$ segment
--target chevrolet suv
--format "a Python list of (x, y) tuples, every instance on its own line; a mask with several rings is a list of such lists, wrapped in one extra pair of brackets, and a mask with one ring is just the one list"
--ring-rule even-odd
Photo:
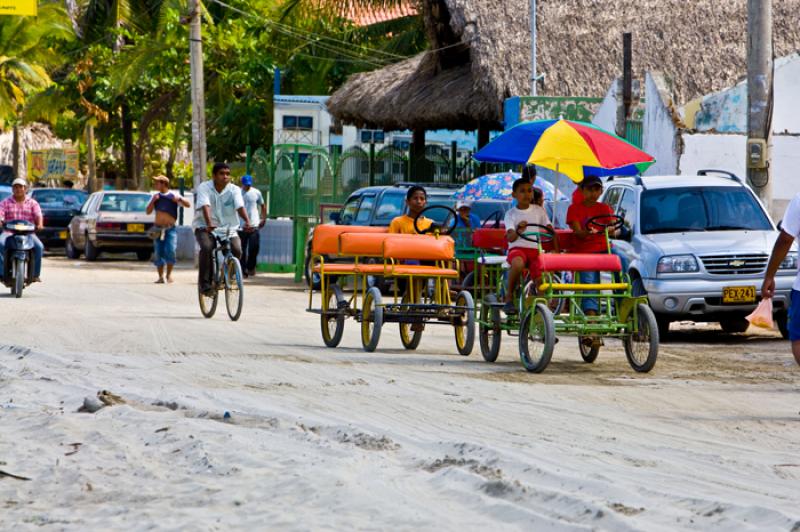
[[(649, 297), (650, 306), (656, 314), (660, 331), (665, 338), (672, 321), (718, 322), (725, 332), (744, 332), (749, 325), (745, 318), (755, 307), (760, 297), (760, 288), (772, 248), (779, 232), (755, 194), (734, 174), (717, 170), (702, 170), (695, 176), (650, 176), (631, 178), (611, 178), (607, 181), (602, 201), (625, 219), (625, 227), (613, 244), (625, 259), (635, 292)], [(783, 335), (787, 335), (786, 322), (792, 284), (797, 268), (797, 252), (794, 246), (778, 270), (773, 306), (776, 320)]]

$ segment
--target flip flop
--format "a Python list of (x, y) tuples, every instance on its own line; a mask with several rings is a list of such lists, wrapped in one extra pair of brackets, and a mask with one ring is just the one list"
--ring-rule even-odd
[(155, 284), (164, 284), (165, 281), (162, 279), (158, 279), (158, 280), (153, 283)]

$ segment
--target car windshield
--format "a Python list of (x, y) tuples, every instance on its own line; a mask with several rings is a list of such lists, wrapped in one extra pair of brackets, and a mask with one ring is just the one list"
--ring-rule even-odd
[(405, 205), (405, 193), (400, 193), (388, 192), (383, 194), (381, 198), (375, 214), (374, 224), (379, 225), (387, 225), (397, 216), (402, 215)]
[[(454, 209), (455, 207), (455, 201), (449, 193), (429, 193), (428, 195), (426, 207), (437, 206), (445, 206)], [(424, 215), (438, 223), (443, 223), (449, 212), (444, 209), (434, 209), (424, 214)]]
[(39, 203), (41, 207), (48, 208), (71, 208), (78, 209), (83, 203), (88, 195), (81, 191), (65, 189), (63, 190), (56, 190), (38, 189), (31, 192), (32, 198)]
[(121, 194), (109, 193), (104, 195), (99, 210), (103, 212), (145, 212), (147, 206), (151, 197), (147, 194)]
[(512, 204), (511, 201), (506, 201), (480, 200), (482, 201), (477, 201), (472, 204), (471, 213), (477, 215), (482, 223), (495, 213), (499, 211), (500, 213), (499, 218), (501, 223), (506, 212), (510, 209)]
[(5, 199), (10, 196), (11, 196), (11, 192), (4, 190), (0, 190), (0, 201), (4, 200)]
[(705, 188), (693, 187), (647, 190), (642, 193), (641, 210), (641, 233), (646, 234), (698, 231), (737, 230), (772, 230), (771, 223), (764, 212), (746, 188), (742, 187), (709, 187)]

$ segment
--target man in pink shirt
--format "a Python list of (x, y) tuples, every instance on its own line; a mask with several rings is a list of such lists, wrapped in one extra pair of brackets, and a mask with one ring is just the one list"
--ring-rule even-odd
[[(17, 178), (12, 182), (12, 195), (0, 202), (0, 223), (16, 220), (23, 220), (33, 223), (38, 231), (43, 228), (43, 216), (38, 202), (26, 195), (28, 187), (25, 179)], [(31, 235), (34, 242), (34, 263), (33, 282), (40, 282), (41, 265), (44, 247), (36, 235)], [(3, 231), (0, 235), (0, 273), (2, 270), (5, 253), (5, 242), (10, 233)]]

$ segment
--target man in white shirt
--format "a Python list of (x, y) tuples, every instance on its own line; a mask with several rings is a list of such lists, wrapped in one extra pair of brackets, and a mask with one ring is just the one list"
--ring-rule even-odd
[(200, 247), (199, 260), (199, 279), (201, 293), (213, 295), (213, 281), (212, 258), (215, 244), (212, 232), (225, 228), (229, 237), (232, 253), (240, 260), (242, 252), (240, 239), (237, 234), (240, 223), (239, 216), (243, 220), (246, 230), (251, 225), (245, 208), (240, 188), (230, 182), (230, 167), (223, 163), (216, 163), (212, 170), (212, 180), (204, 182), (197, 187), (195, 201), (195, 213), (193, 223), (196, 239)]
[[(245, 209), (248, 214), (249, 220), (251, 225), (260, 229), (265, 225), (266, 219), (266, 207), (261, 191), (253, 187), (253, 179), (249, 174), (245, 174), (241, 179), (243, 200)], [(256, 270), (257, 259), (260, 249), (260, 235), (258, 230), (248, 232), (245, 228), (245, 223), (242, 218), (239, 233), (242, 246), (242, 265), (245, 277), (251, 276), (255, 276)]]
[[(770, 258), (761, 291), (762, 298), (772, 298), (775, 292), (775, 276), (781, 263), (789, 252), (794, 240), (800, 236), (800, 193), (792, 199), (786, 211), (781, 224), (781, 231), (774, 245)], [(799, 272), (792, 286), (787, 326), (795, 360), (800, 364), (800, 274)]]

